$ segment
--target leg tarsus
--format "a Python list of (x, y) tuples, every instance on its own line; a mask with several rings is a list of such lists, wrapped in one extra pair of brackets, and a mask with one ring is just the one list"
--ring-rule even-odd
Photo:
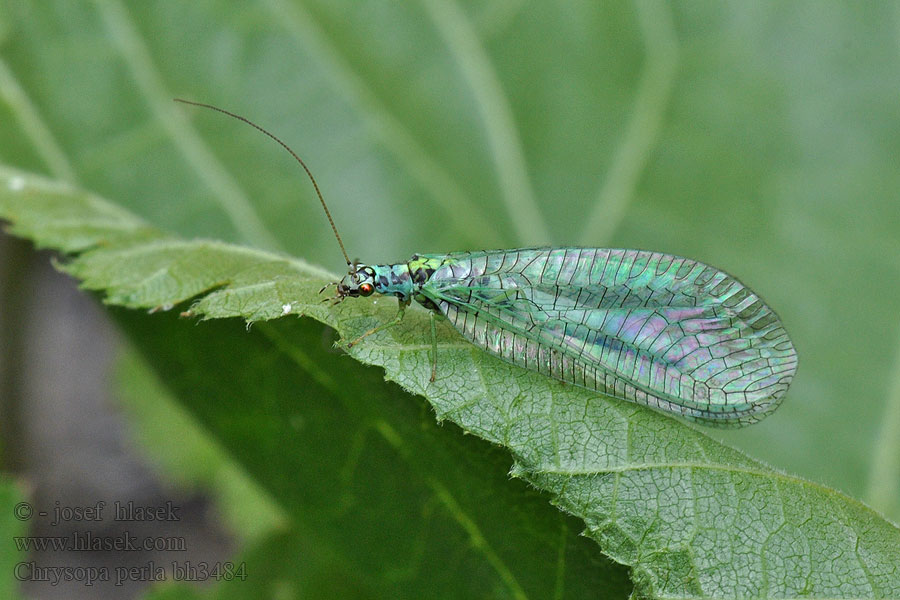
[(398, 303), (399, 308), (398, 312), (394, 318), (367, 331), (355, 339), (348, 343), (347, 348), (351, 348), (362, 340), (370, 335), (398, 324), (402, 319), (406, 308), (409, 304), (402, 301)]

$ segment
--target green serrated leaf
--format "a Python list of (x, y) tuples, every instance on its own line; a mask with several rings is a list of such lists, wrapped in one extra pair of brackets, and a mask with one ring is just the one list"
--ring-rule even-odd
[[(626, 597), (632, 589), (624, 569), (601, 557), (594, 542), (578, 535), (581, 522), (554, 509), (529, 485), (508, 479), (509, 454), (448, 424), (440, 428), (423, 402), (384, 380), (381, 369), (367, 367), (331, 349), (332, 331), (309, 319), (283, 319), (246, 328), (237, 320), (213, 320), (195, 325), (168, 313), (151, 316), (116, 308), (112, 314), (162, 378), (169, 393), (180, 400), (193, 417), (272, 499), (289, 519), (286, 527), (230, 559), (233, 564), (247, 562), (247, 581), (223, 581), (215, 589), (215, 598), (466, 598), (486, 596), (499, 599)], [(162, 441), (173, 455), (180, 449), (173, 429)]]
[[(499, 598), (550, 597), (566, 598), (625, 597), (631, 589), (625, 570), (600, 556), (594, 543), (578, 535), (580, 523), (552, 508), (526, 484), (508, 481), (508, 454), (473, 437), (460, 436), (457, 427), (438, 427), (429, 411), (394, 385), (386, 383), (378, 369), (367, 368), (343, 355), (330, 352), (331, 336), (324, 342), (322, 327), (310, 319), (284, 319), (247, 328), (240, 322), (215, 320), (200, 324), (165, 313), (151, 316), (118, 308), (112, 313), (163, 381), (167, 396), (175, 397), (190, 411), (194, 421), (270, 496), (290, 519), (285, 531), (243, 551), (232, 562), (247, 561), (249, 576), (246, 582), (221, 582), (214, 595), (221, 598), (372, 597), (415, 598), (488, 596)], [(170, 461), (196, 462), (198, 456), (178, 456), (197, 449), (197, 439), (182, 444), (181, 437), (195, 435), (164, 414), (145, 433), (156, 436)], [(223, 497), (219, 503), (231, 514), (237, 514)], [(183, 587), (165, 589), (165, 593), (178, 595)], [(131, 389), (130, 397), (147, 391)]]
[[(430, 383), (430, 333), (426, 311), (412, 309), (401, 325), (368, 337), (350, 352), (358, 360), (383, 367), (387, 378), (428, 399), (440, 419), (451, 420), (465, 430), (509, 449), (515, 460), (513, 474), (548, 492), (557, 505), (586, 522), (586, 532), (609, 557), (630, 566), (639, 597), (887, 597), (900, 595), (900, 531), (863, 504), (836, 491), (772, 469), (710, 439), (697, 428), (631, 404), (607, 398), (507, 365), (464, 342), (446, 325), (438, 330), (438, 378)], [(349, 340), (397, 311), (393, 300), (348, 301), (334, 307), (322, 303), (318, 290), (333, 276), (294, 259), (216, 242), (180, 240), (150, 232), (136, 218), (122, 220), (141, 234), (135, 241), (121, 234), (121, 226), (97, 227), (114, 208), (96, 198), (20, 172), (0, 170), (0, 215), (41, 246), (59, 248), (74, 254), (64, 269), (82, 279), (87, 288), (105, 291), (107, 302), (151, 309), (166, 308), (195, 299), (188, 312), (203, 318), (241, 317), (251, 322), (290, 314), (310, 316), (334, 328)], [(287, 357), (299, 350), (287, 336), (273, 333), (272, 341)], [(322, 375), (320, 385), (340, 391), (341, 380)], [(65, 204), (67, 227), (52, 225)], [(316, 360), (306, 352), (298, 352), (297, 361)]]

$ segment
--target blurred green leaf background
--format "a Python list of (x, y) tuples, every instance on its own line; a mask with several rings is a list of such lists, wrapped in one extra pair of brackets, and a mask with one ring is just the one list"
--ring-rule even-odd
[(210, 102), (245, 115), (279, 135), (306, 159), (322, 187), (350, 253), (366, 261), (396, 262), (416, 253), (551, 244), (642, 248), (689, 256), (728, 270), (761, 294), (783, 319), (800, 353), (800, 370), (782, 408), (756, 427), (711, 434), (777, 467), (860, 497), (895, 521), (900, 517), (900, 33), (900, 3), (695, 2), (357, 1), (164, 2), (4, 0), (0, 4), (0, 162), (70, 181), (120, 203), (159, 227), (187, 237), (209, 237), (283, 250), (339, 271), (342, 258), (310, 187), (283, 151), (240, 123), (176, 105), (173, 96)]

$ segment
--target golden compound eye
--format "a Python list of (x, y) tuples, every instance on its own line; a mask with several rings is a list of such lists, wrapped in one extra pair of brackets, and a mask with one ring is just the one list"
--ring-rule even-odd
[(367, 296), (371, 295), (374, 291), (374, 286), (370, 283), (364, 283), (359, 286), (359, 292), (361, 296)]

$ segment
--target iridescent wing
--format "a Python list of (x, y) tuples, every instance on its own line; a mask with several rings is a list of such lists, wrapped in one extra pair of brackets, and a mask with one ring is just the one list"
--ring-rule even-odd
[(709, 424), (739, 426), (755, 422), (776, 408), (792, 379), (797, 366), (797, 354), (778, 317), (757, 295), (727, 273), (695, 261), (665, 254), (633, 250), (574, 248), (549, 248), (450, 254), (421, 290), (464, 336), (481, 348), (509, 362), (590, 389), (657, 408)]

